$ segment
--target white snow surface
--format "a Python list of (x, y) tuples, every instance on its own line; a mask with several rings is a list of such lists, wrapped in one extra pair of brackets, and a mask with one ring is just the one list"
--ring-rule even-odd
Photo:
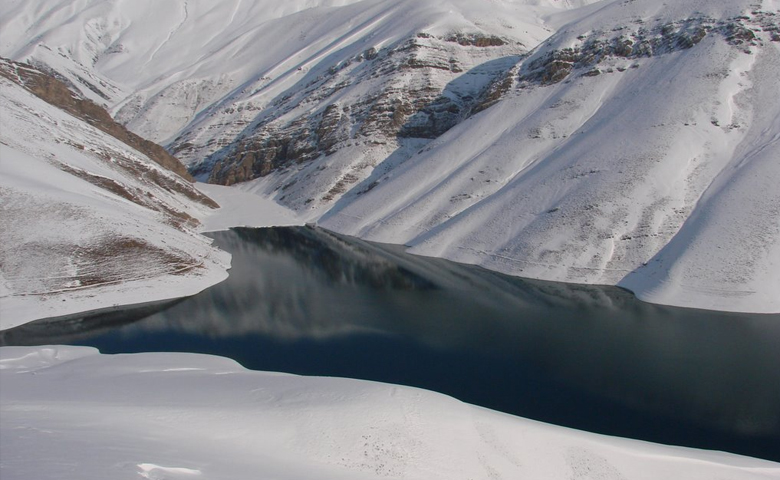
[(27, 478), (44, 479), (214, 479), (273, 478), (283, 480), (310, 479), (417, 479), (530, 478), (612, 480), (662, 479), (707, 480), (718, 478), (755, 480), (780, 478), (780, 464), (736, 455), (660, 445), (581, 432), (531, 421), (465, 404), (447, 396), (414, 388), (347, 379), (306, 377), (246, 370), (230, 359), (194, 354), (152, 353), (125, 355), (101, 355), (89, 347), (0, 347), (0, 451), (0, 477), (9, 480)]
[(200, 232), (208, 232), (226, 230), (233, 227), (262, 227), (303, 225), (306, 220), (297, 213), (282, 206), (267, 197), (256, 194), (252, 190), (257, 182), (230, 187), (201, 183), (197, 183), (196, 187), (202, 192), (217, 202), (220, 207), (202, 218)]

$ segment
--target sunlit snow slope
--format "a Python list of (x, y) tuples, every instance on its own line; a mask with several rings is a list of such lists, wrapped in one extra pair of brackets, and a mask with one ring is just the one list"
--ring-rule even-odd
[(511, 92), (498, 104), (448, 131), (399, 169), (376, 180), (376, 186), (357, 201), (338, 203), (320, 222), (323, 226), (373, 240), (410, 244), (414, 253), (441, 256), (517, 275), (570, 282), (616, 284), (631, 289), (642, 299), (667, 304), (722, 310), (764, 312), (780, 312), (780, 139), (780, 44), (777, 37), (777, 7), (765, 1), (765, 11), (748, 2), (676, 2), (673, 6), (650, 0), (603, 2), (589, 7), (590, 14), (566, 25), (519, 64)]

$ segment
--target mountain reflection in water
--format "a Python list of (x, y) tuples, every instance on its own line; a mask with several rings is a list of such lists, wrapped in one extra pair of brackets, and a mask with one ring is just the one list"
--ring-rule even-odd
[(780, 461), (780, 315), (740, 315), (656, 306), (640, 302), (622, 289), (524, 280), (442, 260), (408, 255), (401, 247), (373, 244), (307, 227), (240, 229), (212, 234), (218, 246), (233, 253), (233, 267), (227, 281), (178, 303), (144, 307), (158, 312), (127, 310), (123, 319), (121, 315), (36, 322), (0, 333), (0, 345), (64, 343), (96, 346), (106, 353), (169, 350), (219, 354), (231, 357), (249, 368), (315, 375), (345, 376), (412, 385), (442, 392), (472, 403), (536, 419), (604, 433), (724, 450)]

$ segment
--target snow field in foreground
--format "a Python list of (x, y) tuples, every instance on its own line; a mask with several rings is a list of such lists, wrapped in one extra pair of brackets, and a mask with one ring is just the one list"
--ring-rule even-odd
[(659, 445), (591, 434), (534, 422), (472, 406), (443, 395), (412, 388), (348, 379), (306, 377), (249, 371), (227, 358), (189, 354), (155, 353), (104, 356), (89, 347), (3, 347), (0, 351), (0, 402), (2, 414), (0, 475), (5, 479), (131, 479), (236, 478), (321, 479), (395, 478), (414, 479), (522, 478), (621, 479), (780, 479), (780, 464), (735, 455)]

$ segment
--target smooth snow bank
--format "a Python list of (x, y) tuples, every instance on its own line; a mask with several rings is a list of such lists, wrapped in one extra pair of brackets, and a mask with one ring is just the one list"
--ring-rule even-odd
[(155, 353), (107, 356), (87, 347), (0, 347), (0, 409), (0, 448), (3, 452), (0, 474), (4, 479), (179, 479), (191, 478), (360, 479), (383, 478), (415, 479), (526, 478), (624, 480), (674, 478), (674, 479), (780, 479), (780, 464), (729, 454), (660, 445), (597, 435), (539, 423), (465, 404), (444, 395), (412, 388), (348, 379), (306, 377), (251, 371), (226, 358), (191, 354)]

